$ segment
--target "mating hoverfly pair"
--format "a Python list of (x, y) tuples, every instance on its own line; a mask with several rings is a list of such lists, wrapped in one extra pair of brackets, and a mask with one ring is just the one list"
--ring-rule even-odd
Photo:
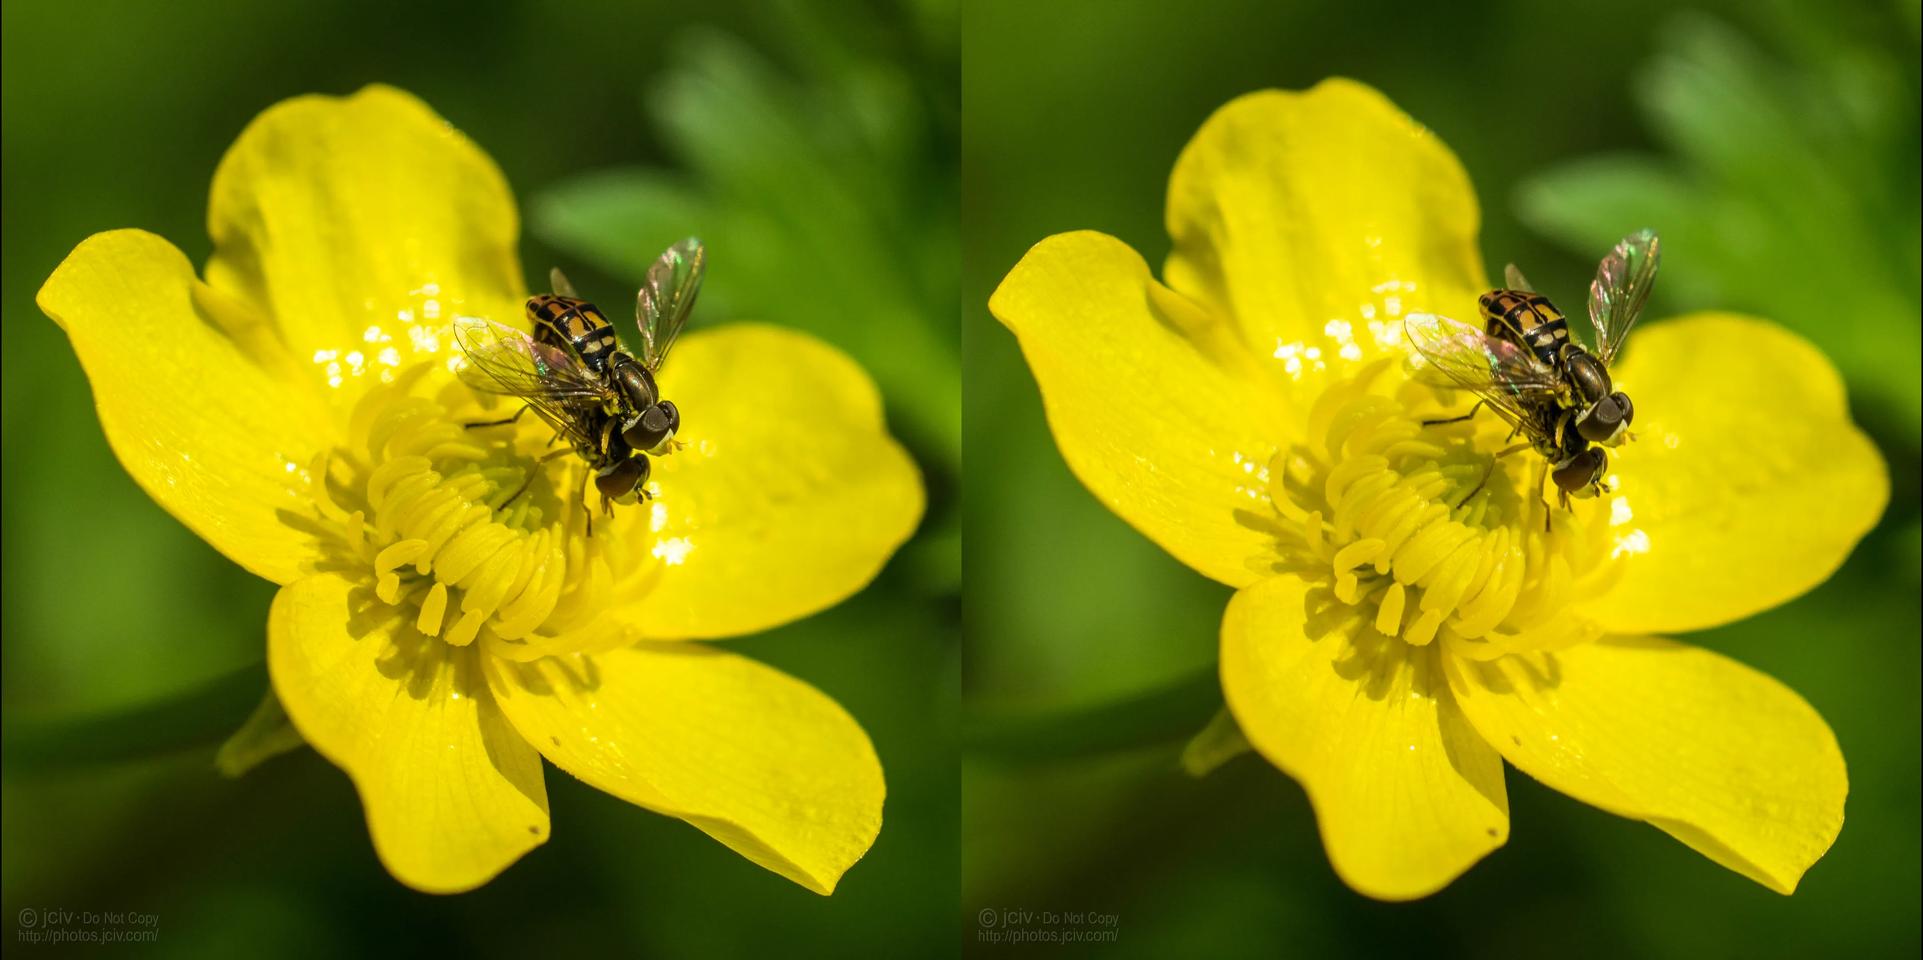
[[(550, 273), (553, 293), (533, 296), (525, 302), (532, 334), (484, 318), (462, 317), (455, 322), (455, 337), (469, 361), (458, 376), (474, 390), (521, 399), (523, 407), (509, 418), (467, 424), (470, 430), (513, 423), (531, 409), (585, 461), (601, 495), (603, 511), (611, 514), (613, 503), (631, 504), (648, 495), (644, 489), (651, 472), (649, 456), (670, 453), (681, 420), (677, 406), (661, 397), (655, 377), (693, 308), (705, 270), (705, 252), (698, 239), (689, 238), (672, 245), (651, 266), (637, 296), (636, 314), (641, 340), (639, 359), (626, 351), (603, 312), (578, 296), (558, 267)], [(558, 450), (541, 458), (541, 463), (571, 451)]]
[(1609, 492), (1603, 481), (1608, 462), (1603, 447), (1616, 447), (1628, 438), (1633, 408), (1627, 395), (1614, 389), (1608, 370), (1645, 305), (1659, 265), (1659, 243), (1655, 232), (1645, 229), (1620, 241), (1601, 262), (1590, 290), (1589, 313), (1597, 340), (1593, 354), (1570, 335), (1564, 315), (1532, 287), (1512, 263), (1505, 271), (1506, 288), (1485, 293), (1478, 299), (1485, 326), (1482, 330), (1435, 314), (1411, 314), (1404, 322), (1409, 339), (1428, 366), (1446, 377), (1439, 385), (1467, 389), (1480, 399), (1467, 415), (1427, 423), (1466, 421), (1486, 405), (1528, 441), (1498, 453), (1498, 457), (1529, 447), (1544, 457), (1564, 508), (1571, 497), (1586, 498)]

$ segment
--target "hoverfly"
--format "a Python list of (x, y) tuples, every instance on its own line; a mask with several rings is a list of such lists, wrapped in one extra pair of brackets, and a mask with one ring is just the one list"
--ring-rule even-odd
[(1508, 288), (1484, 293), (1478, 301), (1487, 332), (1527, 348), (1540, 361), (1558, 371), (1569, 390), (1567, 399), (1580, 407), (1575, 424), (1584, 438), (1610, 447), (1621, 444), (1634, 411), (1627, 395), (1615, 390), (1607, 370), (1646, 303), (1660, 262), (1660, 246), (1655, 232), (1646, 229), (1621, 240), (1601, 262), (1591, 288), (1589, 314), (1598, 342), (1594, 354), (1570, 338), (1564, 315), (1530, 285), (1513, 263), (1504, 272)]
[[(1608, 465), (1603, 446), (1615, 446), (1627, 439), (1634, 408), (1626, 394), (1615, 390), (1607, 370), (1645, 306), (1659, 264), (1660, 252), (1656, 233), (1646, 229), (1623, 239), (1600, 264), (1591, 288), (1589, 309), (1598, 344), (1594, 354), (1570, 337), (1564, 316), (1548, 299), (1535, 292), (1513, 264), (1505, 272), (1507, 288), (1483, 294), (1478, 302), (1486, 324), (1482, 330), (1434, 314), (1412, 314), (1404, 321), (1408, 337), (1425, 361), (1447, 378), (1443, 385), (1468, 389), (1509, 424), (1551, 465), (1547, 475), (1557, 484), (1562, 504), (1608, 491), (1602, 479)], [(1466, 416), (1431, 423), (1452, 422), (1474, 416), (1475, 408)]]
[(652, 264), (637, 295), (636, 314), (642, 344), (639, 359), (625, 351), (602, 311), (579, 297), (558, 267), (550, 275), (553, 293), (529, 297), (525, 308), (533, 334), (483, 318), (462, 316), (455, 323), (455, 336), (469, 363), (460, 372), (461, 379), (475, 390), (515, 397), (525, 404), (511, 418), (467, 424), (471, 428), (510, 424), (531, 409), (588, 464), (606, 513), (614, 503), (630, 504), (648, 495), (644, 488), (651, 472), (649, 456), (670, 453), (681, 421), (677, 406), (660, 396), (655, 377), (691, 313), (705, 270), (705, 251), (699, 241), (691, 237), (669, 247)]

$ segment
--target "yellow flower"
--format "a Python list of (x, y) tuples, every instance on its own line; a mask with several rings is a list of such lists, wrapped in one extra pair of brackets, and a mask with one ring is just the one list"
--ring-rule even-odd
[(373, 86), (349, 98), (302, 97), (271, 107), (247, 128), (216, 170), (208, 218), (215, 249), (202, 278), (169, 242), (136, 229), (98, 234), (80, 244), (40, 290), (40, 307), (66, 330), (91, 382), (104, 431), (124, 467), (158, 503), (234, 561), (281, 586), (267, 623), (272, 686), (301, 735), (356, 782), (377, 852), (396, 879), (427, 892), (478, 887), (549, 836), (541, 757), (611, 795), (689, 822), (754, 861), (824, 895), (868, 848), (879, 830), (884, 779), (869, 739), (839, 705), (802, 681), (708, 645), (683, 642), (756, 632), (831, 606), (863, 587), (917, 524), (923, 502), (918, 472), (884, 428), (878, 395), (863, 371), (827, 344), (773, 326), (737, 325), (686, 334), (661, 374), (662, 392), (683, 410), (685, 449), (655, 461), (652, 501), (595, 521), (590, 537), (578, 497), (584, 464), (572, 455), (538, 466), (551, 435), (528, 416), (518, 427), (466, 430), (464, 422), (499, 416), (449, 373), (459, 363), (449, 324), (460, 314), (524, 325), (515, 205), (493, 162), (408, 93)]
[(1508, 837), (1503, 760), (1576, 799), (1653, 824), (1730, 869), (1787, 894), (1839, 832), (1847, 784), (1840, 749), (1820, 716), (1790, 689), (1725, 657), (1653, 635), (1721, 625), (1787, 601), (1826, 579), (1879, 516), (1889, 493), (1882, 459), (1849, 420), (1839, 376), (1809, 344), (1758, 319), (1705, 313), (1645, 327), (1632, 336), (1615, 381), (1635, 399), (1637, 439), (1612, 453), (1612, 495), (1544, 513), (1535, 454), (1493, 460), (1508, 431), (1488, 415), (1448, 428), (1419, 423), (1468, 408), (1407, 377), (1401, 317), (1422, 310), (1475, 319), (1476, 295), (1489, 288), (1477, 250), (1478, 207), (1464, 171), (1443, 144), (1366, 86), (1333, 79), (1305, 93), (1257, 92), (1222, 107), (1184, 150), (1171, 177), (1166, 217), (1174, 246), (1159, 283), (1135, 251), (1091, 231), (1054, 236), (1033, 247), (994, 293), (991, 311), (1019, 337), (1061, 452), (1081, 481), (1110, 509), (1196, 571), (1237, 589), (1222, 623), (1220, 672), (1228, 707), (1255, 749), (1305, 786), (1335, 871), (1358, 892), (1393, 900), (1434, 893)]

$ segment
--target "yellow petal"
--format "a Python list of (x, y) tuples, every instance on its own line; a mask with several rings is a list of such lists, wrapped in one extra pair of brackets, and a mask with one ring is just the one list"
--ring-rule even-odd
[(820, 894), (831, 894), (841, 875), (865, 853), (879, 830), (884, 789), (881, 768), (866, 734), (837, 703), (805, 683), (759, 663), (698, 644), (643, 644), (592, 656), (575, 655), (519, 664), (492, 659), (487, 673), (500, 704), (519, 731), (557, 766), (594, 786), (643, 807), (687, 821), (753, 861)]
[(94, 235), (79, 245), (55, 271), (38, 294), (38, 306), (67, 332), (89, 379), (104, 432), (124, 468), (157, 503), (224, 554), (257, 575), (284, 584), (297, 579), (311, 550), (307, 538), (282, 522), (281, 517), (310, 514), (307, 470), (315, 453), (333, 442), (337, 426), (317, 392), (272, 370), (273, 357), (257, 357), (235, 338), (243, 323), (231, 313), (216, 315), (217, 296), (198, 282), (186, 257), (166, 241), (141, 230), (121, 230)]
[(924, 502), (919, 471), (886, 430), (878, 393), (865, 371), (833, 347), (802, 333), (773, 326), (738, 324), (684, 336), (661, 373), (661, 391), (681, 411), (683, 449), (653, 461), (656, 501), (626, 512), (652, 531), (655, 555), (665, 562), (658, 584), (633, 613), (642, 635), (659, 639), (727, 637), (763, 630), (830, 607), (865, 586), (918, 524)]
[(1237, 587), (1256, 581), (1256, 558), (1273, 553), (1273, 536), (1262, 522), (1274, 515), (1266, 491), (1267, 463), (1289, 436), (1286, 402), (1232, 343), (1224, 350), (1222, 323), (1153, 280), (1140, 256), (1112, 236), (1083, 232), (1053, 236), (1036, 245), (1005, 278), (989, 303), (994, 314), (1016, 334), (1039, 386), (1056, 444), (1073, 472), (1103, 504), (1178, 559), (1213, 579)]
[(1236, 323), (1250, 350), (1291, 373), (1348, 358), (1364, 358), (1401, 338), (1401, 315), (1418, 310), (1471, 317), (1485, 280), (1476, 240), (1480, 217), (1474, 192), (1461, 166), (1446, 145), (1373, 89), (1345, 79), (1330, 79), (1303, 93), (1267, 91), (1242, 96), (1217, 110), (1182, 152), (1170, 181), (1166, 221), (1175, 245), (1163, 273), (1169, 285)]
[(1828, 849), (1842, 825), (1847, 778), (1837, 741), (1818, 713), (1796, 693), (1764, 674), (1703, 649), (1656, 638), (1613, 638), (1551, 654), (1509, 657), (1488, 664), (1452, 661), (1449, 677), (1463, 709), (1478, 731), (1518, 768), (1561, 792), (1619, 815), (1648, 821), (1723, 865), (1783, 894), (1792, 893), (1803, 873)]
[(483, 884), (547, 838), (550, 821), (539, 755), (507, 722), (484, 680), (479, 651), (420, 636), (396, 610), (374, 601), (371, 587), (323, 573), (282, 588), (273, 604), (269, 626), (269, 663), (274, 689), (303, 738), (351, 776), (361, 796), (375, 848), (390, 872), (403, 883), (428, 893), (460, 892)]
[(452, 348), (446, 329), (455, 315), (475, 315), (515, 324), (521, 316), (522, 280), (516, 252), (518, 220), (507, 185), (490, 159), (419, 100), (392, 87), (370, 86), (348, 98), (303, 95), (267, 109), (248, 126), (217, 167), (210, 200), (209, 228), (216, 250), (206, 269), (207, 281), (276, 320), (281, 338), (312, 377), (348, 396), (413, 358)]
[(1467, 723), (1454, 701), (1434, 647), (1419, 648), (1381, 636), (1325, 590), (1285, 575), (1239, 591), (1230, 603), (1222, 628), (1222, 680), (1228, 705), (1249, 740), (1260, 753), (1303, 785), (1315, 810), (1327, 852), (1337, 873), (1358, 892), (1386, 900), (1412, 899), (1436, 892), (1505, 840), (1510, 825), (1500, 757)]
[(1589, 603), (1586, 610), (1613, 633), (1697, 630), (1734, 621), (1795, 598), (1828, 578), (1882, 514), (1889, 492), (1887, 470), (1872, 442), (1850, 421), (1842, 380), (1819, 350), (1783, 328), (1759, 320), (1724, 314), (1699, 314), (1640, 330), (1631, 338), (1614, 380), (1633, 398), (1635, 439), (1612, 453), (1611, 482), (1618, 493), (1606, 504), (1626, 570), (1618, 586)]

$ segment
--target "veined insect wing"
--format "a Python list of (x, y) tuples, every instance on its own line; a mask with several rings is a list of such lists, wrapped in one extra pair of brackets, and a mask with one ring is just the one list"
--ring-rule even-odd
[(1542, 404), (1553, 402), (1559, 382), (1558, 374), (1521, 346), (1450, 318), (1419, 312), (1405, 317), (1404, 330), (1417, 354), (1411, 361), (1415, 378), (1439, 387), (1469, 390), (1506, 421), (1537, 439), (1541, 434), (1534, 411)]
[(557, 265), (556, 267), (551, 268), (549, 276), (551, 290), (555, 295), (572, 299), (581, 299), (567, 277)]
[(457, 375), (472, 388), (485, 392), (561, 401), (576, 399), (597, 400), (607, 392), (596, 377), (567, 352), (536, 341), (523, 331), (481, 317), (462, 316), (453, 325), (455, 338), (467, 362)]
[(1416, 375), (1424, 381), (1443, 387), (1462, 387), (1478, 391), (1496, 387), (1512, 394), (1553, 393), (1559, 381), (1558, 374), (1516, 343), (1489, 334), (1480, 329), (1440, 315), (1416, 312), (1405, 318), (1405, 332), (1420, 359), (1412, 364)]
[(676, 243), (663, 252), (649, 269), (644, 283), (637, 294), (636, 318), (642, 341), (642, 362), (652, 370), (659, 369), (672, 345), (686, 323), (699, 292), (705, 270), (705, 249), (697, 238), (690, 237)]
[(1660, 245), (1656, 231), (1645, 229), (1623, 238), (1600, 263), (1590, 291), (1589, 314), (1595, 332), (1597, 357), (1607, 366), (1621, 349), (1629, 330), (1639, 318), (1648, 300), (1660, 262)]
[(1505, 266), (1505, 284), (1507, 289), (1517, 290), (1529, 292), (1535, 292), (1535, 288), (1530, 284), (1519, 268), (1513, 262)]

